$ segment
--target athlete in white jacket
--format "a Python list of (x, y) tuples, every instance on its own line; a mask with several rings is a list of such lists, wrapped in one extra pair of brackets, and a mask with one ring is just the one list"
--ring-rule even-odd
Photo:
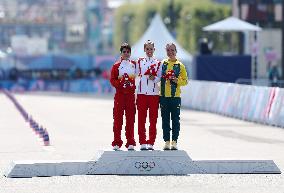
[[(156, 136), (157, 131), (156, 126), (158, 116), (159, 100), (159, 87), (158, 83), (161, 78), (161, 62), (154, 58), (153, 54), (155, 50), (153, 41), (148, 40), (144, 45), (144, 52), (146, 53), (146, 57), (140, 58), (138, 59), (137, 64), (138, 81), (137, 88), (137, 99), (136, 103), (138, 112), (138, 126), (139, 142), (141, 146), (141, 150), (153, 150), (153, 146), (155, 142)], [(145, 126), (147, 115), (148, 108), (149, 110), (149, 120), (150, 124), (149, 129), (149, 137), (146, 141), (146, 130)]]

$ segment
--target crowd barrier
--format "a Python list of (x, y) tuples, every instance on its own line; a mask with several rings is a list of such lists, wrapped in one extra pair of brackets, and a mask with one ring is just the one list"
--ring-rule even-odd
[(64, 54), (45, 54), (47, 55), (27, 56), (14, 56), (6, 60), (2, 61), (2, 63), (7, 69), (16, 68), (21, 71), (22, 70), (48, 70), (61, 69), (70, 70), (78, 68), (84, 70), (89, 70), (95, 68), (100, 68), (101, 70), (110, 69), (118, 57), (119, 56), (105, 55), (78, 55), (70, 54), (72, 55)]
[(28, 123), (30, 127), (38, 137), (42, 140), (43, 144), (43, 145), (48, 146), (50, 145), (50, 138), (47, 129), (34, 120), (32, 116), (28, 113), (27, 112), (24, 108), (18, 101), (14, 96), (12, 93), (5, 89), (0, 89), (0, 92), (3, 92), (10, 100), (14, 105), (19, 112), (27, 123)]
[(212, 112), (248, 121), (251, 121), (275, 126), (284, 127), (284, 89), (276, 87), (266, 87), (247, 85), (243, 85), (231, 83), (227, 83), (208, 81), (201, 81), (191, 80), (189, 85), (183, 88), (182, 95), (182, 105), (185, 107), (196, 110)]
[[(201, 81), (191, 80), (188, 86), (182, 88), (182, 104), (183, 106), (191, 109), (216, 113), (223, 115), (241, 119), (243, 120), (256, 122), (275, 126), (284, 127), (284, 89), (276, 87), (267, 87), (218, 82), (208, 81)], [(16, 92), (27, 91), (54, 91), (78, 93), (113, 93), (114, 89), (110, 84), (109, 80), (100, 78), (101, 79), (84, 79), (59, 81), (27, 80), (18, 80), (17, 82), (7, 81), (0, 81), (0, 90), (1, 88)]]
[(6, 89), (14, 92), (33, 91), (58, 91), (62, 92), (83, 93), (100, 93), (98, 94), (107, 93), (111, 93), (113, 92), (113, 88), (110, 83), (108, 79), (99, 78), (97, 79), (87, 79), (65, 80), (32, 80), (20, 79), (17, 81), (0, 81), (0, 88)]

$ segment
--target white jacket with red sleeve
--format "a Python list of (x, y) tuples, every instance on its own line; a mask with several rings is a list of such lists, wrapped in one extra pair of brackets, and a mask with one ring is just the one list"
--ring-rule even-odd
[[(151, 58), (147, 57), (144, 58), (139, 58), (137, 62), (137, 72), (136, 72), (138, 76), (137, 75), (138, 81), (137, 79), (137, 84), (136, 89), (137, 87), (137, 94), (152, 95), (159, 95), (159, 87), (158, 82), (160, 81), (162, 72), (161, 66), (162, 68), (161, 62), (156, 59), (152, 57)], [(151, 65), (154, 65), (155, 70), (157, 75), (154, 80), (150, 80), (149, 77), (149, 75), (145, 75), (145, 73)]]

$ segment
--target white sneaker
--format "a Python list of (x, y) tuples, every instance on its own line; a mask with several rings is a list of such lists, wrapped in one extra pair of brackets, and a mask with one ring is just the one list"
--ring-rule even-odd
[(128, 147), (128, 151), (133, 151), (134, 150), (134, 146), (133, 145), (129, 145)]
[(141, 144), (140, 150), (143, 150), (141, 151), (146, 150), (147, 150), (147, 145), (145, 144)]
[(172, 150), (178, 150), (177, 143), (176, 141), (172, 141), (171, 151)]
[(170, 141), (166, 141), (164, 146), (163, 149), (164, 150), (170, 150), (171, 149), (170, 145)]
[(146, 149), (150, 150), (154, 150), (153, 145), (149, 144), (147, 146), (149, 147)]
[(113, 150), (116, 151), (120, 151), (120, 147), (118, 145), (114, 145), (116, 146), (113, 146)]

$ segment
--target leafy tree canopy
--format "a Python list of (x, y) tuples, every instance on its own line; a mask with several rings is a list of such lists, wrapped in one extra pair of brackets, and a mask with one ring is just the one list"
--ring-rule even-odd
[[(121, 43), (126, 41), (133, 45), (143, 34), (149, 25), (156, 12), (160, 14), (169, 30), (181, 45), (187, 50), (192, 53), (197, 52), (199, 39), (203, 37), (207, 37), (214, 42), (214, 47), (222, 49), (226, 44), (220, 40), (220, 34), (203, 32), (202, 27), (223, 19), (231, 15), (231, 10), (230, 6), (213, 2), (209, 0), (146, 0), (140, 3), (126, 4), (117, 9), (115, 15), (115, 32), (114, 41), (116, 50), (118, 49)], [(226, 35), (221, 34), (222, 38), (226, 41)]]

